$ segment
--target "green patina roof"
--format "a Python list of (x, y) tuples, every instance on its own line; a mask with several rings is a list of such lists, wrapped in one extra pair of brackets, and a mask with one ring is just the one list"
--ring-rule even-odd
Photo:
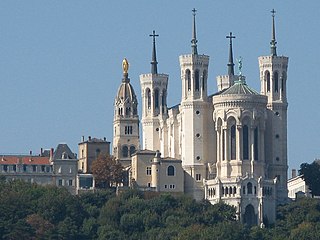
[(255, 95), (259, 95), (259, 93), (253, 89), (248, 86), (245, 81), (246, 80), (239, 80), (235, 82), (233, 86), (232, 86), (228, 89), (224, 91), (221, 95), (227, 95), (232, 94), (236, 95), (243, 94)]

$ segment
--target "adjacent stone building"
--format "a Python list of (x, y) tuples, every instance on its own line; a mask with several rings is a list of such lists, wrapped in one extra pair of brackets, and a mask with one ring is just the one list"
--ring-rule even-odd
[(90, 135), (86, 141), (83, 136), (81, 141), (78, 145), (79, 155), (78, 168), (80, 172), (85, 173), (90, 173), (91, 171), (90, 167), (93, 161), (96, 160), (100, 153), (101, 154), (110, 154), (110, 142), (107, 141), (105, 137), (104, 139), (92, 138)]

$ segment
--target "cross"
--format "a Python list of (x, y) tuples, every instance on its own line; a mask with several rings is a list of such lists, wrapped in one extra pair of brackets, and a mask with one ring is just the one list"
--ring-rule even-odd
[(233, 33), (231, 31), (229, 35), (230, 36), (227, 36), (225, 37), (230, 39), (230, 44), (232, 44), (232, 39), (235, 38), (237, 38), (231, 34)]
[(272, 17), (274, 17), (276, 12), (273, 8), (271, 12), (272, 13)]
[(155, 30), (153, 30), (153, 34), (148, 35), (151, 37), (153, 37), (153, 42), (155, 42), (155, 37), (158, 37), (159, 35), (155, 33)]
[(197, 11), (194, 7), (192, 11), (194, 16), (196, 15), (196, 11)]

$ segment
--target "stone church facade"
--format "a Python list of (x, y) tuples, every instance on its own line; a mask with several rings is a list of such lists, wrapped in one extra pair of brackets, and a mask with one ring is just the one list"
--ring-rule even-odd
[[(239, 61), (239, 74), (235, 76), (232, 47), (232, 33), (228, 36), (230, 43), (228, 69), (227, 75), (217, 77), (218, 92), (210, 95), (207, 91), (207, 82), (209, 70), (209, 56), (198, 53), (197, 45), (195, 9), (193, 15), (191, 53), (179, 56), (181, 77), (182, 97), (180, 103), (172, 107), (168, 107), (167, 102), (168, 75), (158, 73), (157, 66), (155, 38), (157, 35), (153, 31), (153, 47), (150, 73), (140, 75), (142, 114), (141, 118), (142, 136), (142, 147), (140, 147), (139, 124), (139, 118), (137, 108), (137, 98), (128, 77), (128, 63), (125, 59), (123, 63), (124, 76), (116, 97), (114, 107), (114, 122), (113, 155), (130, 168), (131, 164), (131, 157), (138, 155), (139, 151), (159, 151), (162, 157), (178, 161), (184, 172), (184, 176), (178, 181), (182, 181), (183, 192), (192, 195), (196, 200), (207, 199), (213, 204), (222, 201), (236, 207), (238, 216), (243, 222), (251, 225), (273, 223), (275, 219), (275, 206), (287, 201), (287, 128), (287, 77), (288, 57), (277, 55), (275, 28), (275, 14), (272, 10), (272, 38), (270, 44), (271, 51), (270, 55), (259, 57), (260, 82), (261, 86), (260, 93), (249, 87), (242, 72), (242, 60)], [(136, 165), (134, 169), (140, 168)]]

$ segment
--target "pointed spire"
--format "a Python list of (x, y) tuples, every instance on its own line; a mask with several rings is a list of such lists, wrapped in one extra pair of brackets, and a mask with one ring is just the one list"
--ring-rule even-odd
[(271, 12), (272, 14), (272, 38), (270, 43), (271, 47), (271, 56), (277, 56), (276, 49), (276, 43), (277, 45), (275, 34), (275, 14), (276, 12), (273, 8)]
[(232, 43), (232, 39), (236, 37), (232, 35), (232, 33), (231, 31), (229, 36), (227, 36), (225, 37), (230, 39), (229, 54), (229, 61), (227, 65), (228, 67), (228, 74), (229, 76), (233, 76), (234, 74), (234, 65), (235, 65), (233, 61), (233, 56)]
[(192, 54), (198, 55), (196, 54), (198, 54), (197, 50), (197, 46), (196, 31), (196, 23), (195, 18), (197, 9), (196, 11), (195, 7), (192, 11), (193, 13), (193, 18), (192, 33), (192, 39), (191, 41), (192, 45), (191, 43), (192, 50)]
[(155, 38), (159, 36), (155, 32), (155, 30), (153, 30), (153, 33), (148, 36), (153, 37), (153, 47), (152, 54), (151, 69), (151, 73), (153, 74), (157, 74), (157, 65), (158, 63), (156, 59), (156, 53)]

